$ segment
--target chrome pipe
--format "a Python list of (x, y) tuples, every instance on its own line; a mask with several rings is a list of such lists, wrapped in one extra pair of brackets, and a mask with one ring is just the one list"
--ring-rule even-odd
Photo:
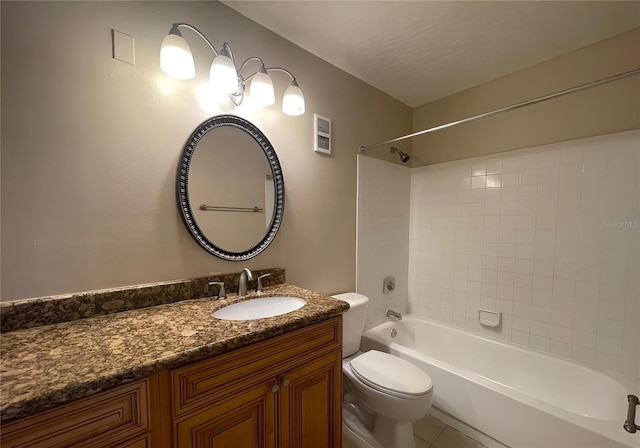
[(375, 148), (422, 135), (451, 127), (461, 124), (478, 120), (495, 115), (546, 101), (552, 99), (589, 88), (604, 84), (632, 76), (640, 74), (640, 67), (629, 71), (594, 81), (547, 95), (488, 112), (434, 127), (396, 138), (373, 144), (359, 147), (359, 152), (364, 152), (369, 149)]

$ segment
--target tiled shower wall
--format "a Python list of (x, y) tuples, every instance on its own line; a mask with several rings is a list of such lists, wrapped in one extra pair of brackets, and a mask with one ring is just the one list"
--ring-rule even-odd
[[(358, 155), (357, 275), (356, 280), (357, 292), (367, 295), (370, 300), (367, 315), (366, 329), (386, 321), (385, 310), (389, 308), (402, 312), (406, 311), (407, 303), (409, 236), (409, 208), (411, 177), (410, 168), (365, 156)], [(395, 277), (395, 290), (389, 294), (383, 294), (383, 279), (390, 276)]]
[[(411, 173), (411, 209), (409, 263), (409, 305), (411, 313), (451, 324), (471, 332), (494, 337), (596, 367), (638, 376), (639, 356), (638, 349), (640, 223), (640, 130), (627, 132), (504, 153), (493, 157), (476, 158), (413, 169)], [(500, 311), (503, 317), (501, 329), (490, 329), (478, 325), (479, 308)]]

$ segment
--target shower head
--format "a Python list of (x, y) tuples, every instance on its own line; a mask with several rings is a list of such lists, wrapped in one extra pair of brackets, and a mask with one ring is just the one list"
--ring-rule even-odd
[(391, 153), (396, 153), (400, 156), (402, 163), (405, 163), (409, 161), (410, 160), (410, 156), (397, 148), (393, 147), (391, 147), (390, 150)]

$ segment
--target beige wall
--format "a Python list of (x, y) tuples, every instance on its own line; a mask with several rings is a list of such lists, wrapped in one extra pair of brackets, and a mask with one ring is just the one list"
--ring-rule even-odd
[[(569, 95), (536, 105), (419, 137), (412, 141), (412, 167), (466, 158), (556, 142), (640, 128), (640, 77), (634, 76), (626, 79)], [(414, 109), (413, 132), (521, 102), (640, 67), (640, 28), (558, 57), (471, 89), (444, 98)]]
[[(259, 26), (217, 2), (1, 2), (2, 81), (2, 300), (7, 300), (236, 271), (242, 268), (286, 267), (289, 282), (328, 293), (354, 289), (355, 279), (356, 159), (358, 146), (410, 132), (411, 112), (409, 108)], [(222, 113), (235, 113), (253, 122), (265, 133), (275, 147), (282, 164), (286, 188), (286, 206), (283, 225), (272, 246), (253, 260), (237, 264), (216, 259), (196, 245), (181, 221), (175, 199), (176, 167), (184, 144), (193, 129), (208, 117)], [(277, 104), (260, 112), (248, 105), (235, 109), (227, 104), (202, 104), (195, 92), (206, 84), (211, 56), (204, 43), (185, 30), (196, 61), (197, 78), (187, 81), (172, 80), (160, 72), (158, 59), (160, 43), (174, 21), (186, 21), (201, 29), (216, 45), (229, 41), (238, 60), (258, 54), (270, 65), (285, 66), (295, 74), (306, 96), (307, 112), (303, 117), (284, 117)], [(313, 112), (333, 118), (334, 153), (330, 158), (311, 151)], [(112, 59), (111, 28), (135, 37), (136, 67)], [(281, 96), (287, 81), (275, 74), (276, 94)]]

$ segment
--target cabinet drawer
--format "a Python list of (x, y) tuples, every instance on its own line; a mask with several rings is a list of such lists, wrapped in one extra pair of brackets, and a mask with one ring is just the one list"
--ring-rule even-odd
[(338, 316), (333, 318), (229, 352), (199, 363), (172, 371), (172, 385), (174, 397), (174, 416), (178, 417), (210, 402), (233, 394), (246, 385), (248, 381), (259, 381), (275, 374), (283, 369), (307, 362), (329, 351), (341, 348), (342, 317)]
[(26, 447), (41, 448), (75, 447), (89, 448), (112, 447), (118, 442), (131, 437), (149, 428), (148, 405), (148, 381), (144, 380), (91, 397), (30, 417), (2, 426), (2, 448)]

